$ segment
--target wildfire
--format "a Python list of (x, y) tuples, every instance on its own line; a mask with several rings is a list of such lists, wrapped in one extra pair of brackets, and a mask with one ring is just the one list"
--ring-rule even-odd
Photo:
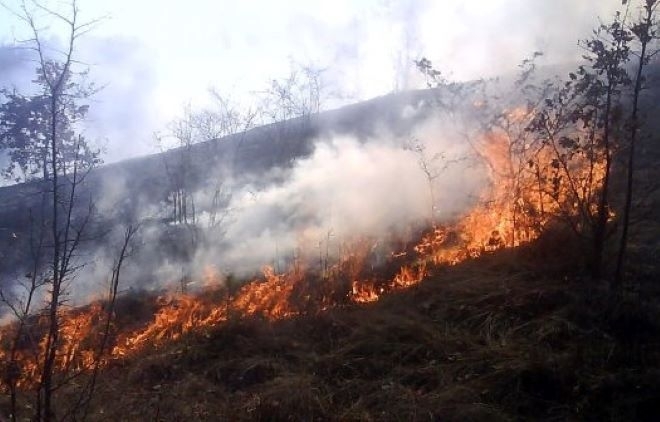
[(143, 329), (126, 335), (118, 341), (116, 346), (112, 349), (111, 356), (116, 357), (125, 356), (134, 351), (139, 350), (147, 346), (156, 346), (164, 342), (176, 340), (197, 327), (212, 326), (220, 323), (226, 320), (226, 311), (214, 303), (212, 304), (206, 301), (200, 296), (182, 295), (162, 297), (158, 300), (160, 307), (152, 322)]
[[(504, 247), (514, 247), (536, 239), (547, 224), (565, 207), (571, 206), (576, 192), (589, 195), (602, 177), (602, 164), (577, 160), (571, 164), (583, 170), (574, 181), (573, 192), (562, 184), (558, 165), (550, 148), (525, 138), (515, 138), (505, 131), (493, 131), (480, 141), (483, 163), (489, 169), (491, 184), (470, 211), (453, 223), (434, 227), (424, 234), (411, 251), (393, 251), (390, 262), (402, 264), (390, 274), (366, 271), (369, 252), (374, 245), (364, 240), (344, 249), (346, 253), (333, 265), (319, 273), (295, 265), (287, 272), (278, 275), (270, 266), (263, 269), (263, 278), (245, 284), (236, 292), (230, 291), (212, 267), (205, 270), (200, 294), (166, 294), (156, 299), (152, 320), (121, 325), (102, 302), (95, 302), (84, 308), (64, 310), (59, 315), (60, 330), (56, 366), (64, 377), (86, 371), (97, 365), (102, 365), (181, 338), (187, 334), (223, 324), (231, 318), (258, 316), (271, 320), (283, 319), (353, 303), (363, 304), (377, 301), (383, 294), (412, 287), (426, 278), (434, 266), (455, 264)], [(47, 320), (45, 316), (34, 316), (24, 321), (17, 336), (18, 323), (0, 328), (0, 360), (5, 363), (0, 389), (5, 389), (12, 383), (21, 389), (36, 384), (39, 377), (39, 357), (45, 349)], [(526, 117), (525, 111), (516, 109), (508, 114), (509, 120), (523, 124)], [(99, 354), (100, 347), (105, 347), (106, 354)]]

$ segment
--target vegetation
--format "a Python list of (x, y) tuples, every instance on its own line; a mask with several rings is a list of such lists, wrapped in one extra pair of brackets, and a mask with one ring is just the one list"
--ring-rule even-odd
[[(121, 271), (134, 246), (137, 225), (129, 224), (120, 237), (105, 297), (75, 310), (66, 306), (77, 273), (85, 264), (80, 256), (95, 209), (92, 195), (81, 196), (81, 186), (100, 159), (76, 126), (88, 111), (83, 102), (95, 91), (75, 69), (77, 42), (97, 21), (81, 23), (75, 0), (66, 16), (37, 2), (29, 3), (69, 29), (66, 48), (58, 60), (48, 57), (33, 10), (24, 1), (16, 14), (33, 32), (29, 44), (38, 58), (36, 96), (3, 90), (1, 146), (10, 156), (5, 175), (40, 186), (40, 207), (30, 210), (30, 269), (19, 295), (0, 290), (0, 297), (15, 319), (0, 329), (1, 388), (0, 411), (12, 420), (218, 420), (325, 419), (340, 420), (488, 420), (535, 419), (652, 420), (659, 412), (660, 289), (632, 269), (648, 265), (648, 255), (628, 253), (640, 220), (634, 219), (640, 186), (635, 175), (658, 176), (657, 169), (639, 164), (638, 144), (658, 151), (657, 135), (642, 118), (647, 72), (658, 49), (657, 0), (643, 0), (638, 10), (623, 0), (624, 10), (582, 42), (585, 62), (563, 80), (537, 80), (534, 58), (524, 62), (508, 99), (492, 94), (493, 81), (459, 84), (448, 81), (426, 58), (416, 62), (436, 98), (427, 111), (447, 113), (475, 154), (451, 159), (416, 139), (406, 146), (423, 174), (430, 205), (424, 226), (380, 256), (376, 241), (365, 236), (345, 240), (336, 258), (329, 253), (332, 227), (318, 246), (318, 267), (303, 260), (299, 251), (282, 273), (266, 266), (263, 279), (234, 281), (209, 271), (210, 287), (188, 292), (189, 275), (183, 270), (178, 294), (121, 293)], [(216, 93), (218, 110), (194, 111), (188, 107), (159, 140), (172, 139), (177, 148), (164, 153), (165, 214), (158, 229), (173, 233), (187, 258), (221, 234), (228, 203), (221, 171), (206, 180), (195, 166), (195, 145), (216, 145), (222, 137), (245, 136), (256, 120), (276, 126), (280, 137), (288, 137), (293, 123), (308, 137), (323, 104), (321, 70), (304, 67), (266, 89), (262, 109), (244, 112)], [(437, 218), (436, 184), (450, 167), (475, 160), (489, 174), (489, 190), (462, 215), (446, 221)], [(657, 191), (648, 190), (650, 220), (658, 217)], [(647, 272), (657, 277), (658, 267)]]
[[(88, 420), (215, 420), (219, 417), (235, 420), (286, 420), (292, 417), (316, 420), (513, 420), (521, 418), (540, 420), (574, 419), (587, 420), (653, 420), (658, 411), (659, 335), (657, 300), (642, 301), (614, 318), (607, 310), (608, 290), (591, 287), (587, 279), (563, 274), (556, 266), (572, 259), (568, 252), (552, 263), (533, 257), (544, 245), (534, 244), (515, 251), (504, 250), (438, 272), (410, 290), (391, 295), (367, 306), (352, 306), (274, 322), (257, 315), (189, 334), (175, 342), (148, 349), (127, 359), (115, 361), (99, 374), (97, 392)], [(148, 315), (148, 301), (136, 297), (131, 309), (141, 309)], [(645, 288), (658, 290), (650, 283)]]
[[(31, 272), (26, 275), (27, 282), (18, 282), (10, 292), (0, 291), (0, 298), (17, 321), (3, 347), (7, 352), (3, 380), (10, 397), (8, 416), (15, 422), (22, 416), (17, 403), (22, 392), (19, 382), (22, 372), (28, 370), (18, 356), (21, 349), (27, 348), (37, 364), (30, 370), (35, 379), (31, 415), (34, 420), (52, 421), (62, 414), (74, 417), (83, 410), (93, 392), (93, 382), (79, 389), (80, 399), (75, 406), (65, 409), (56, 406), (54, 396), (57, 390), (72, 383), (81, 373), (81, 368), (61, 368), (58, 363), (64, 359), (62, 345), (68, 333), (62, 314), (76, 274), (85, 263), (77, 259), (93, 217), (94, 203), (91, 196), (82, 196), (80, 190), (89, 172), (100, 162), (99, 155), (77, 131), (76, 124), (85, 117), (89, 106), (79, 104), (94, 93), (94, 86), (85, 82), (86, 71), (77, 72), (77, 43), (98, 21), (81, 22), (77, 2), (73, 0), (66, 15), (37, 2), (32, 3), (22, 2), (14, 15), (29, 27), (32, 37), (24, 42), (37, 58), (36, 80), (37, 95), (27, 96), (11, 91), (3, 90), (6, 101), (0, 109), (3, 117), (2, 148), (8, 151), (10, 162), (4, 172), (19, 181), (28, 181), (41, 176), (40, 208), (28, 210), (31, 217), (30, 238)], [(53, 55), (46, 47), (37, 12), (54, 19), (65, 28), (67, 37), (64, 49)], [(111, 279), (114, 286), (110, 304), (114, 301), (120, 268), (134, 230), (129, 227)], [(41, 321), (45, 332), (41, 338), (32, 337), (35, 321)], [(110, 306), (106, 326), (110, 324), (113, 314)], [(102, 353), (108, 329), (98, 349)]]

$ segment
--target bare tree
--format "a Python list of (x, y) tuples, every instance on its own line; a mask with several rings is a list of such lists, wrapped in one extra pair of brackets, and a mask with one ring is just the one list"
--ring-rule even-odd
[(427, 146), (418, 139), (414, 139), (405, 147), (416, 155), (418, 166), (423, 173), (426, 179), (429, 197), (429, 220), (432, 226), (437, 225), (436, 216), (436, 208), (437, 204), (436, 193), (436, 181), (454, 160), (450, 161), (446, 158), (445, 154), (441, 152), (429, 153)]
[(133, 240), (139, 230), (139, 224), (130, 224), (125, 228), (119, 249), (112, 267), (105, 306), (105, 319), (102, 325), (100, 341), (96, 348), (91, 369), (90, 367), (91, 374), (85, 384), (81, 387), (78, 399), (69, 411), (69, 415), (76, 419), (76, 415), (80, 414), (81, 420), (86, 420), (89, 413), (91, 401), (94, 396), (98, 375), (102, 363), (106, 352), (110, 344), (112, 324), (115, 319), (115, 310), (120, 284), (122, 268), (126, 260), (133, 254), (135, 246)]
[[(210, 90), (216, 106), (194, 111), (190, 104), (185, 106), (181, 117), (171, 121), (165, 135), (156, 134), (156, 141), (163, 154), (165, 170), (170, 185), (169, 194), (173, 209), (173, 221), (192, 226), (196, 225), (199, 211), (207, 211), (209, 215), (209, 226), (217, 227), (222, 219), (221, 209), (228, 201), (228, 193), (224, 185), (224, 177), (233, 170), (237, 152), (240, 148), (247, 131), (253, 128), (257, 112), (251, 109), (242, 110), (216, 90)], [(195, 192), (205, 192), (209, 185), (212, 189), (211, 204), (203, 210), (199, 210)], [(222, 156), (220, 146), (224, 139), (233, 135), (238, 135), (239, 139), (234, 139), (233, 157)]]
[(181, 117), (170, 122), (169, 137), (174, 140), (174, 148), (164, 154), (164, 163), (167, 175), (170, 182), (170, 191), (172, 196), (173, 210), (173, 220), (179, 223), (194, 224), (196, 218), (195, 199), (192, 193), (195, 175), (193, 167), (193, 145), (200, 141), (194, 117), (191, 106), (187, 104)]
[(281, 122), (291, 119), (300, 118), (303, 125), (309, 123), (309, 119), (321, 111), (325, 100), (326, 90), (323, 79), (324, 69), (311, 65), (292, 65), (288, 75), (284, 78), (272, 80), (269, 87), (260, 93), (263, 99), (262, 112), (267, 122)]
[[(214, 146), (216, 155), (213, 162), (213, 167), (217, 169), (224, 167), (224, 171), (214, 171), (207, 183), (212, 191), (212, 199), (208, 209), (209, 216), (208, 223), (209, 229), (218, 229), (226, 219), (228, 212), (227, 207), (231, 197), (231, 187), (226, 185), (226, 176), (236, 171), (236, 163), (247, 134), (249, 130), (253, 129), (260, 111), (252, 107), (242, 107), (216, 89), (211, 89), (210, 92), (214, 101), (214, 107), (202, 110), (196, 114), (195, 120), (202, 139)], [(231, 151), (229, 157), (221, 157), (218, 148), (223, 139), (230, 136), (239, 136), (234, 141), (234, 146)]]
[[(9, 352), (3, 371), (3, 381), (8, 387), (10, 398), (10, 410), (12, 421), (16, 421), (18, 417), (18, 383), (21, 377), (22, 365), (19, 349), (28, 349), (34, 353), (38, 353), (38, 345), (39, 339), (31, 335), (33, 322), (33, 313), (37, 300), (36, 293), (46, 285), (47, 278), (43, 276), (45, 231), (43, 226), (44, 222), (43, 215), (35, 220), (30, 209), (30, 254), (32, 264), (30, 270), (25, 276), (28, 281), (17, 280), (15, 284), (22, 291), (12, 295), (6, 293), (0, 288), (0, 299), (10, 310), (15, 319), (14, 332), (10, 339)], [(42, 212), (45, 205), (45, 196), (42, 196)]]
[(273, 124), (271, 133), (279, 148), (272, 156), (273, 161), (278, 164), (289, 159), (293, 151), (304, 148), (305, 139), (311, 136), (314, 129), (312, 122), (322, 109), (327, 98), (327, 92), (323, 76), (325, 70), (313, 65), (303, 65), (292, 63), (288, 75), (282, 78), (271, 80), (266, 89), (257, 93), (261, 99), (259, 116), (262, 124)]

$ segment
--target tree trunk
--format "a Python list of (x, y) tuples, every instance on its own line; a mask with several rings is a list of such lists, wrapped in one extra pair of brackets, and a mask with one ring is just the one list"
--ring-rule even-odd
[(622, 222), (622, 231), (617, 259), (615, 275), (612, 287), (613, 290), (619, 290), (622, 285), (629, 230), (633, 190), (635, 147), (638, 130), (638, 111), (639, 97), (642, 87), (642, 75), (645, 64), (647, 45), (649, 40), (646, 36), (653, 23), (653, 10), (652, 5), (646, 8), (647, 14), (644, 21), (647, 29), (647, 33), (640, 36), (641, 46), (641, 52), (638, 65), (636, 72), (633, 101), (630, 126), (630, 141), (628, 155), (627, 169), (626, 192)]

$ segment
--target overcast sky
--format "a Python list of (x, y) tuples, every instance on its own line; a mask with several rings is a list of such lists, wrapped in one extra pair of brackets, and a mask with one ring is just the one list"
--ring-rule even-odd
[[(152, 132), (160, 129), (189, 102), (200, 105), (208, 100), (207, 90), (211, 86), (248, 104), (251, 92), (263, 89), (271, 79), (285, 76), (292, 61), (327, 68), (327, 83), (354, 101), (385, 94), (397, 88), (419, 87), (419, 81), (410, 65), (412, 60), (424, 56), (432, 60), (438, 68), (458, 79), (467, 79), (513, 71), (520, 60), (539, 50), (545, 52), (545, 63), (564, 63), (580, 56), (575, 41), (588, 35), (598, 16), (608, 18), (621, 0), (474, 0), (470, 1), (420, 0), (287, 0), (231, 0), (78, 0), (83, 20), (107, 15), (105, 20), (81, 42), (77, 57), (90, 65), (92, 78), (106, 87), (94, 100), (90, 132), (96, 137), (107, 140), (107, 162), (153, 151)], [(0, 51), (0, 76), (5, 84), (24, 86), (32, 78), (33, 65), (21, 54), (3, 47)], [(0, 42), (6, 46), (25, 36), (25, 26), (0, 8)], [(55, 26), (49, 32), (53, 43), (62, 38)], [(3, 0), (8, 5), (17, 5), (19, 0)], [(56, 7), (68, 1), (49, 1)]]

